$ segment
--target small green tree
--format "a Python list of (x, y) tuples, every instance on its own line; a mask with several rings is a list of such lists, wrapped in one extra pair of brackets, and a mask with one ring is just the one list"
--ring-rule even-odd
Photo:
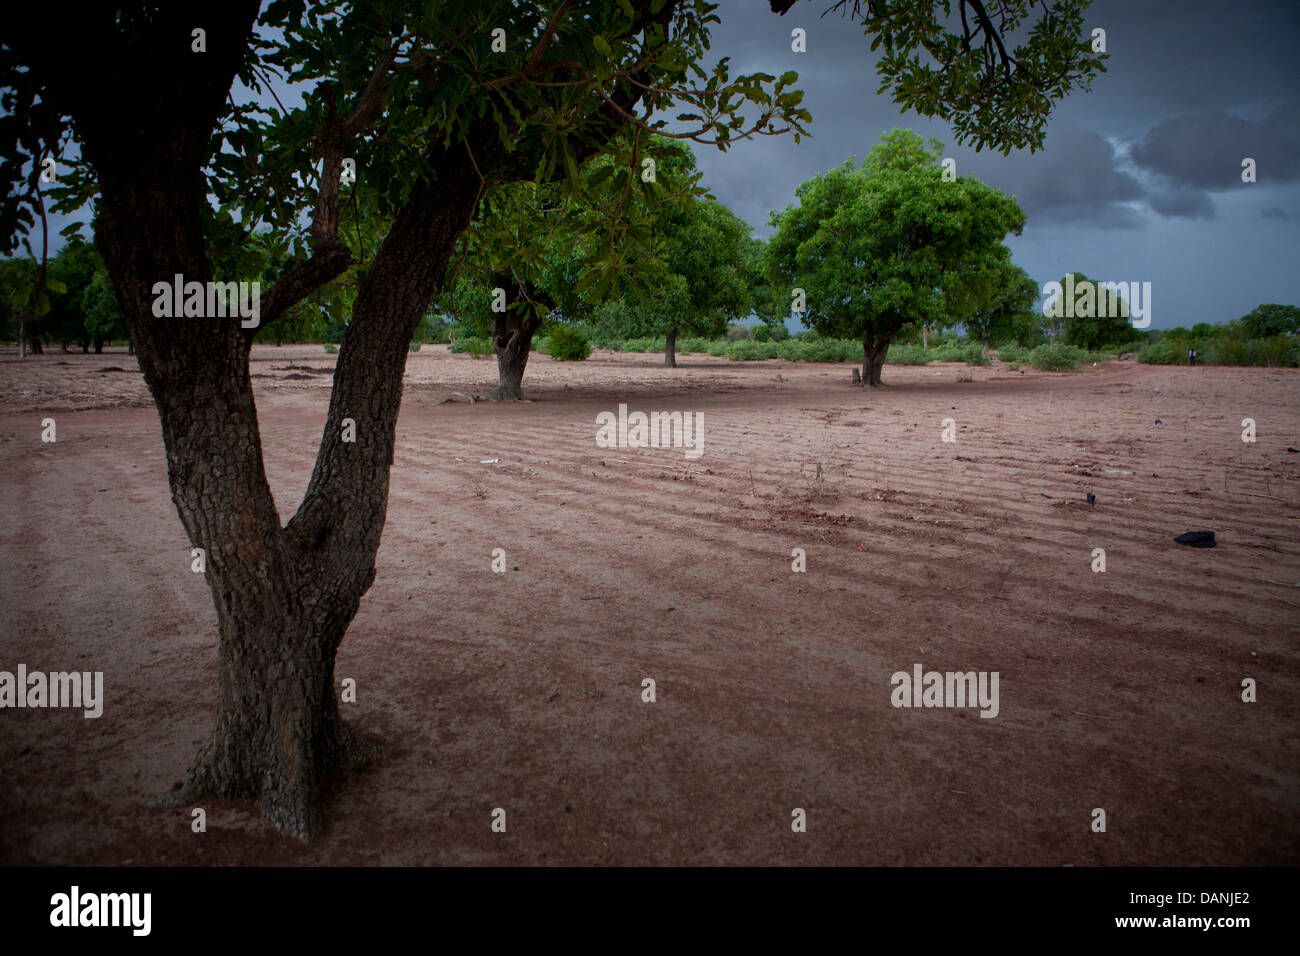
[(1050, 299), (1044, 303), (1044, 310), (1062, 314), (1064, 341), (1081, 348), (1094, 351), (1106, 343), (1126, 341), (1134, 336), (1129, 320), (1129, 310), (1127, 302), (1104, 283), (1093, 281), (1081, 273), (1071, 273), (1060, 280), (1060, 292), (1054, 303)]
[(773, 268), (789, 290), (802, 290), (806, 306), (805, 322), (824, 336), (859, 339), (864, 347), (863, 385), (878, 386), (889, 343), (904, 325), (913, 322), (943, 323), (948, 317), (946, 288), (956, 281), (961, 265), (992, 253), (1009, 232), (1020, 232), (1025, 216), (1013, 199), (968, 176), (946, 181), (936, 163), (940, 147), (908, 131), (896, 130), (886, 136), (859, 169), (852, 160), (803, 184), (795, 191), (801, 203), (771, 216), (776, 232), (771, 241)]
[(993, 342), (1014, 339), (1024, 324), (1023, 318), (1029, 315), (1038, 293), (1037, 285), (1025, 271), (1010, 261), (1010, 250), (999, 243), (990, 249), (982, 250), (960, 266), (947, 286), (949, 314), (952, 321), (964, 324), (968, 335), (981, 341), (985, 352), (990, 351)]

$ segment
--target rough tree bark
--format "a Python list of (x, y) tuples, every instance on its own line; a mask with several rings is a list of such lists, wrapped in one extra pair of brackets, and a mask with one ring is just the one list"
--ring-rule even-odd
[(862, 375), (862, 386), (877, 387), (882, 384), (881, 377), (883, 367), (892, 336), (879, 336), (869, 332), (863, 341), (864, 359)]
[(675, 327), (671, 327), (667, 330), (666, 337), (665, 360), (665, 366), (671, 368), (677, 368), (675, 352), (675, 347), (677, 331)]

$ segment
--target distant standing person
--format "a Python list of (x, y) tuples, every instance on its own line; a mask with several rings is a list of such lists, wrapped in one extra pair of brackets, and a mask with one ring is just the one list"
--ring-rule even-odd
[(1188, 357), (1190, 366), (1194, 367), (1196, 363), (1197, 354), (1195, 348), (1188, 350)]

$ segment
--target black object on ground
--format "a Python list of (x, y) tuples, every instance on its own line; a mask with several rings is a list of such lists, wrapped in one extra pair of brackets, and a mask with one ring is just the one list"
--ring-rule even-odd
[(1192, 531), (1179, 535), (1174, 539), (1176, 543), (1188, 546), (1202, 548), (1216, 547), (1216, 540), (1214, 531)]
[(1087, 493), (1087, 500), (1090, 505), (1095, 506), (1096, 498), (1095, 493)]

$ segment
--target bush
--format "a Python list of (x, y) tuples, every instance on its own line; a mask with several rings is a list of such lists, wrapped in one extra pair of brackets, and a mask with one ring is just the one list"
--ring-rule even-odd
[(1142, 363), (1164, 365), (1186, 364), (1186, 352), (1182, 340), (1162, 338), (1159, 342), (1142, 346), (1137, 353), (1137, 360)]
[(1075, 369), (1080, 355), (1079, 350), (1061, 341), (1037, 347), (1030, 352), (1028, 358), (1029, 364), (1036, 369), (1046, 371), (1071, 371)]
[(489, 339), (485, 337), (459, 337), (451, 348), (452, 352), (469, 354), (475, 358), (480, 358), (495, 352)]
[(979, 365), (986, 366), (990, 364), (990, 359), (983, 353), (982, 344), (975, 342), (945, 341), (934, 350), (934, 359), (941, 361), (959, 361), (971, 365)]
[(555, 325), (548, 336), (549, 353), (553, 360), (566, 361), (581, 361), (587, 359), (591, 353), (591, 345), (579, 330), (571, 326), (565, 325)]
[(767, 342), (772, 341), (772, 336), (771, 331), (767, 325), (760, 324), (753, 327), (751, 331), (754, 340), (758, 342)]
[(1210, 364), (1267, 367), (1297, 367), (1300, 363), (1300, 340), (1289, 336), (1280, 336), (1244, 340), (1220, 339), (1207, 344), (1202, 355), (1198, 355), (1198, 360)]
[(934, 358), (929, 351), (917, 345), (905, 344), (891, 344), (887, 354), (886, 363), (897, 365), (925, 365)]
[(771, 342), (761, 342), (745, 339), (732, 342), (726, 348), (726, 358), (733, 360), (765, 360), (779, 357), (780, 344)]
[(333, 343), (327, 343), (323, 346), (325, 352), (329, 354), (336, 354), (338, 351), (338, 346)]
[(413, 353), (419, 351), (421, 347), (422, 343), (418, 342), (411, 342), (409, 346), (409, 351)]
[(666, 348), (666, 338), (658, 338), (642, 337), (624, 340), (617, 349), (618, 351), (639, 353), (648, 352), (663, 352)]
[(1016, 344), (1010, 344), (997, 349), (997, 353), (999, 360), (1005, 363), (1012, 363), (1023, 364), (1029, 361), (1030, 350)]

